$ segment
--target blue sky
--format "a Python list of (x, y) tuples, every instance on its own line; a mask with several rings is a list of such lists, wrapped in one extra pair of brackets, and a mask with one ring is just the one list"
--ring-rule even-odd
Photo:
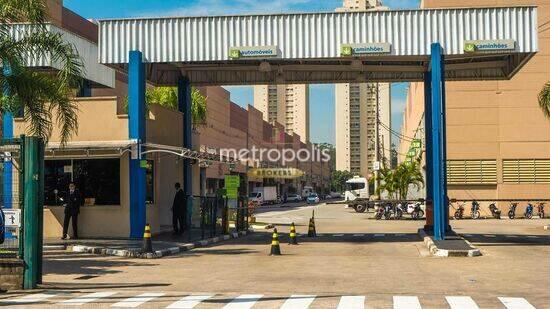
[[(65, 6), (88, 19), (140, 17), (215, 15), (224, 14), (304, 12), (317, 11), (332, 11), (343, 4), (341, 0), (194, 0), (74, 0), (64, 0)], [(311, 141), (316, 142), (325, 142), (334, 143), (335, 138), (334, 129), (334, 85), (311, 85), (310, 94)], [(395, 131), (400, 131), (402, 116), (408, 83), (392, 84), (392, 126)], [(253, 91), (251, 86), (244, 86), (240, 87), (226, 87), (231, 93), (231, 100), (242, 106), (253, 103)], [(420, 0), (382, 0), (383, 4), (393, 9), (418, 8)]]

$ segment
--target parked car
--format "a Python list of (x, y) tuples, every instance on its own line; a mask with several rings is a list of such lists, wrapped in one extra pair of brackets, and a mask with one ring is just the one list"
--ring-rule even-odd
[(300, 195), (296, 194), (291, 194), (287, 195), (287, 200), (285, 201), (290, 202), (298, 202), (302, 201), (302, 197)]
[(320, 202), (320, 199), (317, 193), (311, 193), (307, 198), (307, 204), (316, 204)]

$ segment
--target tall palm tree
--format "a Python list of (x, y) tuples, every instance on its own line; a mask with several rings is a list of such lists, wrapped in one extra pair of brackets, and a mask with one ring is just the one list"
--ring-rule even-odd
[(407, 199), (409, 190), (411, 185), (415, 187), (419, 190), (424, 184), (424, 179), (422, 173), (420, 169), (420, 165), (418, 161), (414, 161), (409, 163), (403, 163), (398, 166), (396, 170), (396, 176), (395, 176), (399, 193), (399, 197), (404, 200)]
[[(177, 87), (155, 87), (147, 89), (146, 94), (146, 104), (157, 104), (172, 109), (177, 110), (178, 108)], [(192, 89), (191, 98), (192, 102), (191, 106), (193, 127), (197, 128), (206, 123), (207, 117), (207, 98), (198, 89), (193, 87)]]
[[(78, 130), (77, 114), (78, 110), (76, 105), (71, 99), (76, 89), (80, 86), (83, 67), (82, 61), (73, 45), (64, 41), (60, 33), (48, 32), (46, 19), (47, 13), (46, 5), (44, 0), (1, 0), (0, 5), (0, 56), (2, 67), (0, 74), (0, 85), (3, 91), (0, 96), (0, 112), (18, 114), (22, 111), (24, 119), (29, 125), (28, 130), (29, 134), (42, 137), (47, 140), (51, 134), (54, 124), (58, 124), (60, 128), (60, 139), (63, 144)], [(28, 59), (38, 59), (43, 57), (49, 57), (53, 63), (58, 64), (58, 72), (41, 72), (27, 67)], [(20, 34), (22, 38), (16, 40), (13, 35), (12, 23), (32, 23), (32, 29)]]
[(540, 108), (544, 111), (543, 112), (546, 117), (550, 118), (550, 82), (547, 82), (539, 94), (538, 99)]

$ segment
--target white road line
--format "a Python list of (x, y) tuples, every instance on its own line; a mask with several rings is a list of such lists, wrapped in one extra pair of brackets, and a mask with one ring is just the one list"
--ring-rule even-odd
[(58, 294), (48, 293), (40, 293), (36, 294), (33, 294), (13, 299), (9, 299), (0, 301), (0, 303), (36, 303), (44, 301), (49, 298), (56, 296)]
[(402, 233), (401, 233), (397, 233), (393, 235), (396, 237), (401, 237), (406, 235)]
[(530, 235), (526, 237), (530, 238), (540, 238), (538, 236), (532, 235)]
[(241, 295), (236, 298), (231, 302), (222, 308), (227, 309), (248, 309), (252, 307), (263, 295), (255, 294), (244, 294), (246, 295)]
[(418, 297), (414, 296), (394, 296), (393, 299), (393, 308), (396, 309), (420, 309), (422, 308), (419, 301)]
[(519, 236), (515, 235), (506, 235), (507, 238), (516, 238)]
[(384, 234), (374, 234), (374, 237), (383, 237), (386, 235)]
[(353, 234), (353, 237), (361, 237), (365, 236), (365, 234)]
[(496, 235), (486, 234), (482, 236), (490, 238), (492, 238), (496, 237)]
[(451, 308), (452, 309), (477, 309), (479, 308), (475, 302), (471, 297), (465, 296), (447, 296), (446, 299)]
[(503, 304), (506, 308), (511, 309), (535, 309), (535, 307), (530, 304), (526, 299), (522, 298), (502, 297), (498, 297), (498, 298)]
[(366, 297), (364, 296), (342, 296), (341, 298), (337, 309), (364, 309)]
[(95, 292), (97, 293), (92, 293), (88, 294), (75, 298), (63, 301), (58, 304), (64, 305), (67, 305), (78, 306), (97, 301), (97, 300), (111, 296), (117, 293), (118, 292)]
[(344, 234), (333, 234), (333, 237), (340, 237), (344, 236)]
[(215, 295), (190, 295), (192, 296), (187, 296), (173, 303), (166, 308), (168, 309), (190, 309), (194, 308), (202, 302), (213, 297)]
[(280, 308), (281, 309), (305, 309), (309, 308), (309, 307), (314, 300), (316, 296), (314, 295), (291, 295)]
[(145, 303), (153, 300), (157, 298), (165, 295), (165, 293), (144, 293), (137, 296), (125, 299), (112, 305), (112, 307), (134, 308), (139, 306)]

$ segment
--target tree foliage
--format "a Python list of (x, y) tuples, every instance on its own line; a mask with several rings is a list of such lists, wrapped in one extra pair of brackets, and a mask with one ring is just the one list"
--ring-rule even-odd
[(331, 184), (331, 190), (334, 191), (339, 192), (343, 192), (345, 189), (347, 179), (348, 180), (354, 177), (354, 176), (351, 172), (343, 170), (344, 171), (340, 171), (336, 170), (332, 175)]
[(547, 82), (541, 91), (538, 96), (539, 105), (540, 107), (543, 111), (544, 115), (548, 118), (550, 118), (550, 82)]
[[(60, 139), (63, 144), (78, 130), (77, 114), (78, 110), (76, 105), (71, 99), (76, 88), (80, 86), (83, 69), (82, 61), (74, 45), (64, 41), (60, 33), (50, 32), (46, 27), (46, 6), (44, 0), (1, 0), (0, 5), (0, 58), (2, 66), (0, 77), (0, 84), (3, 90), (0, 96), (0, 113), (23, 114), (24, 120), (30, 125), (27, 129), (29, 134), (42, 137), (46, 140), (50, 137), (55, 121), (60, 127)], [(38, 59), (48, 56), (58, 69), (55, 73), (34, 70), (27, 67), (28, 59)], [(20, 39), (16, 40), (12, 33), (13, 29), (10, 23), (31, 23), (30, 30), (20, 34)]]
[(390, 198), (399, 199), (407, 199), (410, 187), (413, 186), (419, 189), (424, 186), (424, 179), (421, 171), (420, 164), (417, 160), (412, 162), (404, 162), (400, 164), (394, 169), (382, 169), (379, 173), (380, 184), (377, 190), (379, 196), (382, 192), (386, 192)]
[[(155, 87), (147, 89), (146, 94), (146, 105), (155, 104), (178, 111), (178, 102), (177, 87)], [(207, 115), (207, 99), (197, 88), (192, 88), (191, 98), (192, 100), (192, 116), (193, 126), (196, 128), (206, 123)]]

